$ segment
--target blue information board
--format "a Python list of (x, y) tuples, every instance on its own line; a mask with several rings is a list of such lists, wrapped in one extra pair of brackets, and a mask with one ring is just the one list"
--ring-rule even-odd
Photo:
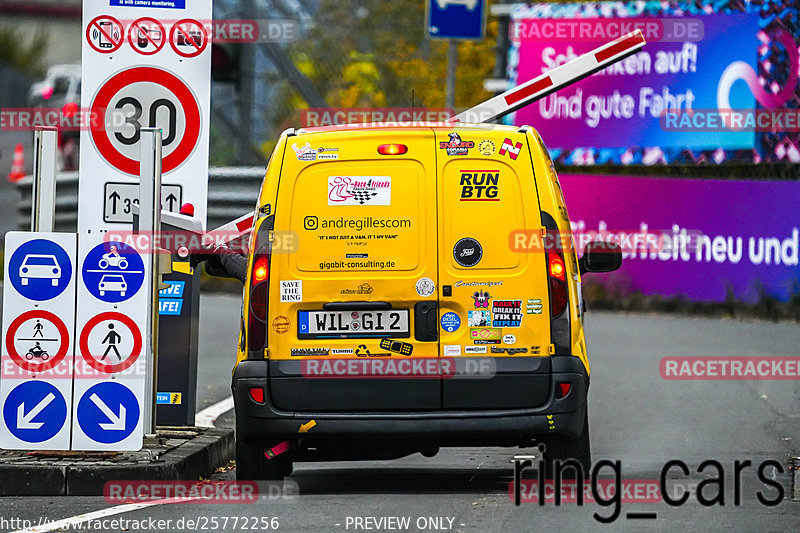
[(486, 0), (428, 0), (427, 13), (427, 32), (429, 38), (446, 39), (478, 40), (484, 37)]

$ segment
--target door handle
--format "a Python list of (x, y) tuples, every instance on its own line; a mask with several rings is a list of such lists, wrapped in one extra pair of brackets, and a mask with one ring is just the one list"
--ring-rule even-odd
[(417, 303), (414, 308), (415, 322), (415, 340), (423, 342), (429, 342), (438, 340), (437, 310), (437, 306), (436, 302), (427, 301)]

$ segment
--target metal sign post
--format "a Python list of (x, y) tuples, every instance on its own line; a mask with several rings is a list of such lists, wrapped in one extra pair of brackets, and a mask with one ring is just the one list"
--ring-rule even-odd
[(54, 227), (55, 196), (56, 188), (56, 154), (57, 132), (56, 128), (37, 126), (35, 132), (34, 165), (32, 195), (31, 232), (52, 232)]
[(156, 422), (155, 397), (158, 362), (159, 306), (159, 265), (154, 236), (161, 231), (161, 186), (162, 164), (162, 130), (158, 128), (141, 128), (140, 187), (139, 199), (140, 205), (139, 232), (147, 236), (150, 243), (150, 253), (145, 256), (150, 265), (150, 275), (145, 281), (148, 311), (148, 318), (145, 330), (145, 343), (150, 356), (146, 360), (146, 377), (144, 403), (144, 429), (146, 436), (155, 435)]

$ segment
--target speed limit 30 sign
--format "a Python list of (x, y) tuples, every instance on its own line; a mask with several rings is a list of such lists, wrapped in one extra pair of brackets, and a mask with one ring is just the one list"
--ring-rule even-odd
[[(119, 185), (138, 186), (141, 128), (160, 128), (162, 132), (162, 185), (171, 190), (161, 208), (177, 212), (181, 203), (193, 203), (196, 217), (205, 225), (207, 196), (211, 49), (208, 36), (198, 29), (195, 20), (211, 20), (211, 0), (194, 0), (185, 6), (153, 7), (140, 5), (110, 6), (108, 0), (83, 0), (84, 30), (87, 36), (83, 44), (82, 101), (88, 103), (92, 119), (89, 128), (81, 133), (81, 154), (79, 184), (79, 232), (128, 229), (131, 223), (131, 215), (123, 209), (123, 189), (131, 197), (130, 191)], [(113, 21), (125, 21), (128, 25), (118, 29)]]
[(93, 144), (104, 160), (122, 173), (139, 177), (139, 155), (140, 128), (145, 127), (163, 127), (163, 153), (162, 172), (169, 173), (185, 163), (198, 144), (201, 126), (201, 116), (197, 97), (182, 79), (166, 70), (154, 67), (135, 67), (115, 74), (101, 86), (92, 102), (91, 108), (92, 116), (100, 118), (91, 126), (91, 137)]

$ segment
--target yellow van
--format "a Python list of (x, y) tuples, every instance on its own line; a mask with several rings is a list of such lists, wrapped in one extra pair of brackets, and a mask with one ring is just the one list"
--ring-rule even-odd
[(545, 442), (547, 460), (574, 458), (588, 470), (590, 459), (587, 402), (589, 367), (582, 323), (581, 273), (612, 271), (622, 263), (618, 246), (590, 243), (579, 262), (572, 248), (569, 220), (554, 167), (538, 134), (527, 126), (423, 124), (412, 127), (372, 125), (289, 130), (282, 135), (269, 162), (258, 202), (258, 214), (251, 237), (240, 341), (232, 385), (236, 416), (237, 475), (239, 479), (279, 479), (291, 472), (293, 461), (397, 458), (418, 452), (430, 457), (442, 446), (528, 446)]

